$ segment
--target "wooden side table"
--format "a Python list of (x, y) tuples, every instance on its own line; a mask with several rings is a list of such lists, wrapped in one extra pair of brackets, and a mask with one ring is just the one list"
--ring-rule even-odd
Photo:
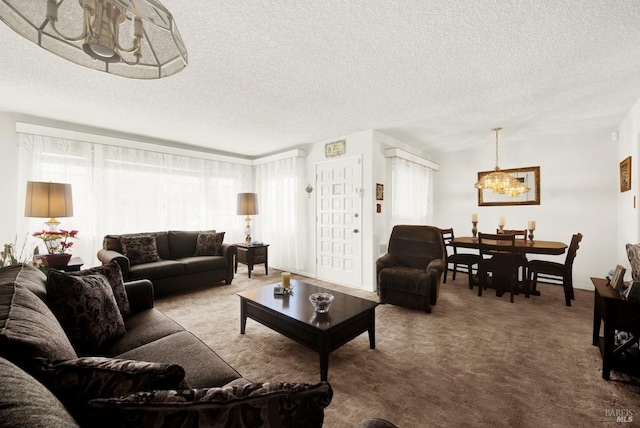
[(244, 243), (239, 243), (235, 244), (237, 248), (237, 252), (235, 264), (235, 271), (237, 274), (238, 263), (242, 263), (248, 265), (248, 277), (251, 278), (251, 273), (255, 264), (264, 264), (265, 268), (265, 275), (268, 275), (268, 250), (269, 244), (262, 244), (248, 245)]
[[(623, 356), (624, 351), (633, 344), (640, 332), (640, 301), (628, 300), (621, 296), (619, 291), (609, 286), (607, 279), (597, 278), (591, 278), (595, 291), (593, 330), (592, 344), (599, 347), (603, 361), (602, 377), (608, 381), (611, 370), (632, 374), (638, 376), (638, 359)], [(626, 343), (615, 346), (615, 338), (616, 330), (622, 330), (632, 333), (635, 337)], [(603, 336), (600, 336), (600, 327), (604, 322)]]

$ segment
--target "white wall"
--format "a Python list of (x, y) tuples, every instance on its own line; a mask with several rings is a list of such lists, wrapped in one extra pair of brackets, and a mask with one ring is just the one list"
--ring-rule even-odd
[[(574, 284), (576, 288), (593, 289), (590, 277), (604, 277), (617, 263), (616, 250), (618, 246), (615, 234), (616, 226), (616, 203), (618, 195), (618, 168), (616, 144), (611, 142), (609, 132), (597, 133), (585, 133), (551, 136), (542, 142), (538, 137), (532, 141), (520, 144), (500, 144), (499, 150), (500, 167), (505, 169), (535, 166), (540, 166), (541, 205), (531, 206), (479, 207), (477, 203), (477, 192), (474, 188), (478, 171), (492, 170), (495, 165), (495, 140), (488, 139), (476, 149), (441, 154), (436, 160), (441, 166), (440, 172), (435, 174), (435, 224), (440, 227), (453, 227), (457, 236), (471, 236), (471, 213), (479, 213), (478, 231), (495, 234), (499, 216), (505, 216), (506, 228), (526, 228), (528, 220), (536, 220), (535, 238), (542, 240), (554, 240), (569, 243), (572, 235), (579, 232), (584, 236), (574, 264)], [(563, 262), (565, 255), (545, 257), (552, 260)]]
[(619, 169), (619, 162), (631, 155), (632, 178), (631, 190), (624, 192), (620, 192), (618, 187), (617, 200), (617, 226), (616, 263), (626, 267), (625, 280), (631, 280), (631, 270), (626, 253), (625, 244), (640, 242), (640, 231), (637, 204), (637, 197), (640, 181), (638, 162), (640, 162), (640, 101), (638, 101), (621, 122), (618, 131), (617, 162), (615, 166)]

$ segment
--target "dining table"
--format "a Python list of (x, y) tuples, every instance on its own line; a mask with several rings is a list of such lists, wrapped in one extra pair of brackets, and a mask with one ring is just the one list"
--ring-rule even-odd
[[(550, 255), (563, 255), (568, 247), (567, 244), (557, 241), (515, 239), (515, 243), (516, 251), (523, 253), (541, 254)], [(456, 237), (451, 242), (452, 245), (458, 248), (464, 248), (479, 249), (479, 239), (472, 237)], [(498, 241), (487, 240), (485, 241), (493, 244), (498, 243)], [(503, 243), (507, 245), (511, 244)]]
[[(560, 255), (565, 254), (568, 245), (560, 241), (556, 241), (521, 239), (515, 239), (515, 250), (523, 254)], [(450, 243), (457, 248), (479, 249), (479, 239), (476, 237), (455, 237)], [(500, 241), (486, 240), (486, 242), (499, 245), (504, 244)], [(540, 292), (536, 290), (532, 290), (530, 294), (539, 296)], [(501, 295), (504, 290), (495, 290)], [(510, 245), (510, 243), (504, 243), (506, 245)]]

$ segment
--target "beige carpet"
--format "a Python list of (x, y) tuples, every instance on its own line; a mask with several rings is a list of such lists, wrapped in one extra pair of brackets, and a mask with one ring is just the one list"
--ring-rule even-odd
[[(404, 428), (436, 426), (537, 427), (596, 427), (610, 425), (607, 412), (632, 411), (635, 426), (640, 422), (640, 381), (615, 373), (608, 382), (601, 378), (601, 359), (597, 347), (591, 346), (593, 292), (578, 289), (573, 307), (566, 307), (561, 287), (538, 285), (543, 296), (526, 299), (518, 295), (512, 305), (507, 294), (499, 299), (491, 289), (477, 297), (477, 288), (469, 291), (464, 274), (442, 286), (439, 300), (431, 315), (390, 305), (380, 305), (376, 310), (376, 350), (368, 349), (368, 335), (364, 334), (330, 354), (329, 381), (334, 390), (333, 401), (325, 412), (325, 427), (351, 427), (364, 418), (383, 417)], [(252, 320), (248, 320), (246, 334), (239, 334), (239, 291), (277, 282), (281, 271), (273, 270), (267, 277), (260, 265), (247, 279), (246, 267), (241, 266), (232, 286), (216, 285), (156, 299), (156, 306), (199, 337), (245, 377), (254, 381), (276, 380), (315, 383), (319, 381), (319, 363), (317, 354)], [(298, 279), (374, 300), (377, 295), (293, 275)]]

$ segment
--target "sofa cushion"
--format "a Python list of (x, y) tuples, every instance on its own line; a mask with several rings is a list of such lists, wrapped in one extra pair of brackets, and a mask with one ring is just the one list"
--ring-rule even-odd
[(181, 261), (169, 260), (160, 260), (160, 261), (133, 266), (130, 267), (129, 274), (131, 279), (148, 279), (152, 280), (182, 275), (185, 273), (185, 266)]
[(12, 361), (23, 366), (33, 357), (42, 357), (58, 359), (76, 358), (77, 354), (60, 324), (50, 309), (39, 297), (24, 286), (29, 278), (37, 278), (42, 281), (41, 272), (32, 266), (26, 265), (17, 265), (0, 269), (0, 334), (0, 353)]
[(222, 255), (221, 249), (225, 234), (225, 232), (216, 233), (215, 231), (211, 232), (202, 232), (198, 234), (194, 256), (213, 256)]
[(122, 271), (118, 263), (114, 261), (111, 263), (71, 273), (72, 275), (81, 275), (79, 276), (100, 274), (106, 277), (111, 287), (120, 312), (123, 318), (129, 315), (131, 311), (130, 310), (128, 298), (124, 285)]
[[(168, 231), (168, 236), (171, 258), (173, 259), (192, 256), (194, 255), (196, 246), (199, 231)], [(212, 230), (210, 231), (203, 231), (206, 232), (216, 232)]]
[(184, 273), (188, 274), (200, 272), (204, 272), (214, 270), (225, 269), (227, 266), (227, 258), (220, 256), (193, 256), (191, 257), (176, 259), (184, 264)]
[(242, 376), (198, 338), (188, 331), (182, 331), (159, 339), (115, 356), (119, 358), (180, 364), (186, 371), (185, 381), (194, 388), (212, 387), (222, 386)]
[(125, 427), (132, 426), (177, 426), (184, 427), (215, 426), (251, 427), (266, 426), (291, 427), (321, 427), (324, 419), (324, 409), (331, 401), (333, 392), (329, 384), (324, 382), (314, 385), (293, 383), (267, 382), (248, 384), (236, 387), (208, 388), (179, 391), (169, 390), (142, 392), (119, 398), (91, 400), (90, 405), (105, 425)]
[(156, 243), (158, 254), (161, 259), (166, 259), (170, 258), (170, 254), (167, 235), (167, 232), (149, 232), (147, 233), (141, 233), (118, 235), (105, 235), (103, 239), (103, 249), (108, 250), (112, 250), (117, 252), (123, 254), (121, 243), (121, 237), (126, 236), (155, 235), (156, 239)]
[(153, 308), (136, 313), (125, 319), (126, 334), (109, 344), (104, 350), (106, 355), (118, 355), (161, 338), (185, 330), (179, 324), (159, 311)]
[(157, 248), (156, 238), (155, 235), (138, 235), (130, 236), (124, 235), (120, 238), (123, 254), (129, 259), (131, 266), (147, 263), (159, 261), (160, 259)]
[(62, 427), (78, 427), (79, 425), (59, 400), (48, 389), (29, 374), (7, 360), (0, 358), (0, 373), (2, 373), (2, 382), (0, 382), (0, 427), (22, 427), (39, 428)]
[(109, 342), (124, 334), (125, 326), (110, 285), (106, 277), (102, 275), (92, 275), (78, 276), (52, 270), (47, 277), (47, 291), (53, 310), (77, 351), (81, 355), (93, 355)]

